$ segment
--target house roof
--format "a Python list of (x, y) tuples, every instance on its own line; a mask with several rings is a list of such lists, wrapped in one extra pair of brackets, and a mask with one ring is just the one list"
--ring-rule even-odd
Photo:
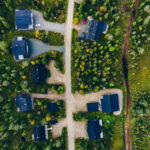
[(49, 103), (48, 104), (48, 111), (52, 113), (54, 113), (58, 111), (58, 104), (57, 106), (56, 102), (51, 102)]
[(31, 11), (23, 8), (19, 8), (21, 9), (15, 10), (15, 21), (17, 29), (28, 29), (30, 24), (31, 26), (32, 24), (32, 22)]
[(25, 59), (28, 55), (27, 48), (27, 39), (20, 37), (15, 37), (13, 40), (12, 48), (13, 52), (13, 56), (14, 55), (16, 60), (20, 60), (19, 56), (23, 55)]
[(87, 126), (87, 130), (89, 138), (89, 139), (94, 140), (102, 138), (102, 127), (100, 123), (101, 120), (89, 120)]
[(102, 100), (101, 98), (102, 113), (103, 112), (110, 112), (119, 111), (120, 110), (119, 105), (119, 101), (118, 94), (114, 94), (110, 95), (104, 95)]
[(95, 112), (99, 111), (99, 103), (95, 102), (93, 103), (88, 103), (87, 106), (88, 112)]
[(42, 64), (38, 64), (33, 66), (32, 77), (35, 83), (39, 84), (40, 83), (44, 83), (47, 77), (47, 71), (46, 67)]
[(45, 141), (46, 139), (45, 128), (46, 127), (41, 125), (39, 126), (34, 126), (34, 130), (33, 128), (34, 132), (34, 141), (38, 141), (37, 142), (41, 141)]
[(108, 25), (101, 21), (96, 20), (92, 20), (90, 23), (90, 24), (87, 35), (87, 39), (94, 41), (98, 41), (100, 34), (105, 33), (108, 27)]
[(19, 112), (25, 112), (29, 111), (33, 109), (32, 103), (32, 99), (29, 95), (25, 94), (18, 94), (20, 95), (16, 95), (16, 104), (19, 110)]

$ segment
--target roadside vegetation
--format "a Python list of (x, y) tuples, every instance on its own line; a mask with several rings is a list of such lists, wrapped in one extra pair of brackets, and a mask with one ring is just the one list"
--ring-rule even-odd
[[(0, 119), (0, 149), (5, 150), (32, 150), (43, 149), (47, 150), (56, 149), (56, 150), (67, 149), (67, 129), (65, 128), (61, 137), (54, 139), (53, 140), (51, 131), (49, 131), (49, 139), (46, 141), (41, 143), (37, 143), (32, 140), (33, 129), (33, 125), (48, 124), (48, 128), (50, 126), (49, 119), (59, 119), (65, 117), (65, 112), (64, 101), (58, 101), (59, 108), (59, 112), (55, 114), (51, 114), (46, 111), (46, 103), (51, 100), (43, 99), (39, 99), (34, 101), (35, 105), (35, 110), (27, 113), (21, 113), (17, 112), (15, 101), (14, 102), (16, 93), (20, 92), (35, 93), (47, 93), (47, 90), (52, 90), (56, 94), (61, 94), (65, 91), (64, 85), (46, 84), (38, 85), (33, 83), (32, 76), (32, 66), (41, 63), (46, 65), (52, 60), (56, 61), (55, 67), (59, 68), (64, 74), (64, 60), (63, 53), (52, 51), (35, 58), (34, 58), (29, 61), (15, 62), (12, 52), (12, 41), (14, 37), (18, 36), (22, 36), (28, 38), (33, 38), (38, 39), (46, 43), (57, 46), (64, 44), (64, 39), (62, 35), (57, 33), (48, 32), (42, 31), (37, 30), (29, 32), (17, 31), (15, 30), (14, 15), (14, 10), (21, 7), (22, 8), (35, 9), (40, 11), (44, 13), (46, 11), (49, 16), (45, 17), (47, 20), (61, 22), (65, 22), (65, 9), (67, 8), (62, 9), (60, 8), (68, 6), (67, 5), (66, 1), (53, 1), (25, 0), (16, 0), (12, 1), (8, 0), (0, 0), (0, 74), (1, 72), (0, 79)], [(26, 137), (26, 142), (21, 142), (20, 139), (21, 135)], [(50, 70), (49, 72), (49, 78), (51, 75)], [(48, 11), (47, 7), (52, 9)], [(56, 14), (56, 18), (52, 16)], [(58, 40), (58, 43), (55, 41)], [(59, 12), (59, 8), (61, 9)]]
[[(135, 150), (137, 149), (144, 150), (150, 149), (149, 141), (150, 139), (150, 134), (149, 130), (150, 122), (149, 124), (150, 116), (150, 104), (149, 106), (150, 98), (150, 60), (149, 62), (150, 54), (149, 50), (150, 44), (150, 30), (149, 32), (150, 24), (150, 2), (147, 0), (143, 1), (141, 1), (139, 5), (136, 18), (134, 22), (133, 23), (132, 30), (130, 36), (129, 58), (130, 63), (129, 64), (129, 81), (130, 85), (131, 101), (131, 110), (130, 108), (131, 116), (131, 131), (132, 149)], [(134, 2), (136, 1), (131, 1)]]

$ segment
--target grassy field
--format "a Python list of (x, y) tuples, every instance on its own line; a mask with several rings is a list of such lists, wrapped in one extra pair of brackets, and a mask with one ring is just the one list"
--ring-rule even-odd
[(139, 5), (137, 14), (136, 19), (133, 24), (132, 30), (130, 36), (129, 59), (129, 81), (130, 85), (131, 101), (131, 106), (130, 110), (131, 114), (130, 122), (131, 128), (131, 133), (132, 149), (135, 150), (137, 149), (144, 150), (150, 149), (149, 141), (150, 141), (149, 125), (150, 107), (149, 102), (150, 80), (150, 54), (149, 49), (150, 45), (149, 38), (149, 26), (147, 23), (149, 14), (149, 10), (147, 6), (150, 4), (150, 2), (146, 0), (147, 1), (141, 1)]

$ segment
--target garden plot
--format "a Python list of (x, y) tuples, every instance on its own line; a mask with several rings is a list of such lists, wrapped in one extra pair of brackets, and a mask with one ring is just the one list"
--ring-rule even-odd
[(43, 14), (37, 11), (33, 10), (32, 9), (34, 24), (34, 28), (40, 30), (44, 30), (56, 32), (60, 33), (64, 35), (65, 31), (65, 24), (54, 23), (50, 22), (44, 20), (43, 15)]
[(49, 46), (49, 45), (38, 40), (33, 39), (29, 39), (28, 41), (29, 45), (29, 58), (33, 58), (41, 55), (42, 54), (53, 50), (58, 51), (64, 52), (65, 51), (65, 47), (63, 46)]

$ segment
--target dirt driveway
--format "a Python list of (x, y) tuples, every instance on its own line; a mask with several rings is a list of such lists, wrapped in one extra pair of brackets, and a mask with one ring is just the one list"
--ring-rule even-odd
[(46, 82), (49, 84), (56, 84), (65, 83), (65, 74), (62, 74), (59, 69), (55, 68), (54, 63), (56, 62), (54, 61), (49, 61), (51, 62), (47, 65), (47, 69), (50, 70), (51, 74), (51, 77), (48, 78)]
[(56, 125), (52, 125), (52, 132), (53, 138), (56, 138), (62, 135), (62, 129), (67, 126), (67, 122), (66, 119), (61, 119), (63, 120), (59, 120), (59, 121)]
[(82, 95), (78, 93), (74, 93), (76, 94), (72, 95), (73, 105), (73, 112), (75, 113), (79, 111), (87, 111), (87, 103), (92, 102), (99, 102), (103, 95), (106, 94), (118, 94), (119, 98), (120, 110), (119, 112), (115, 112), (114, 115), (117, 115), (121, 113), (123, 102), (123, 95), (121, 90), (119, 89), (104, 89), (106, 90), (102, 90), (96, 93), (92, 93), (94, 92), (88, 94)]
[(74, 129), (75, 129), (74, 133), (74, 137), (77, 138), (88, 138), (87, 129), (86, 130), (87, 126), (87, 122), (82, 122), (76, 121), (78, 122), (74, 122)]

